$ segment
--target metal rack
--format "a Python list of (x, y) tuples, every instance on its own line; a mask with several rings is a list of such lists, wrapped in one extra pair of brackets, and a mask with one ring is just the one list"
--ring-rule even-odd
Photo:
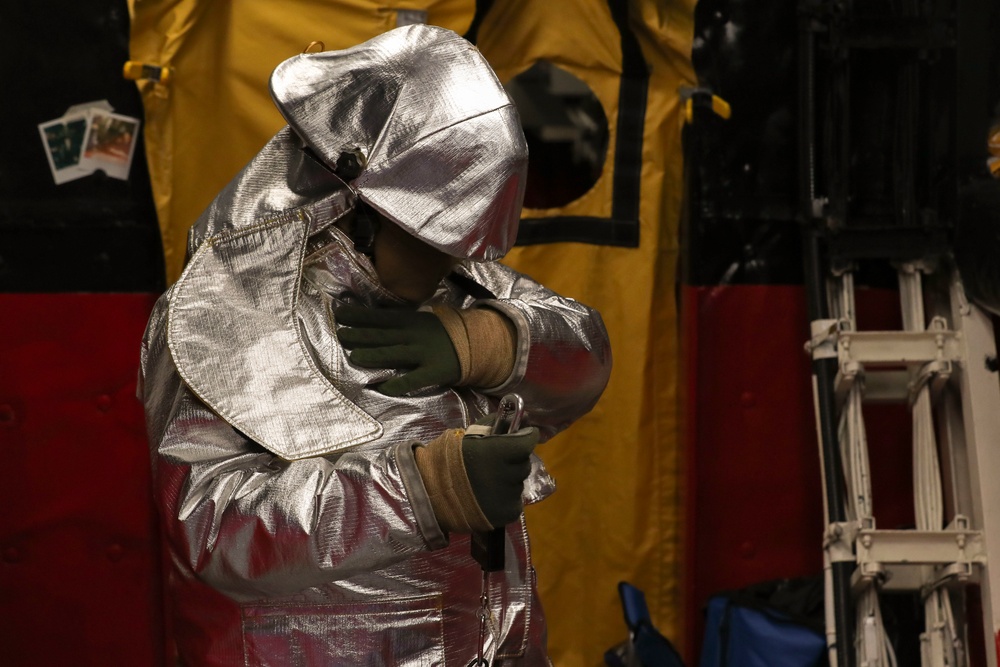
[[(996, 351), (990, 317), (969, 301), (948, 255), (959, 182), (969, 174), (974, 137), (965, 114), (975, 106), (975, 95), (957, 83), (981, 32), (975, 17), (986, 5), (972, 0), (936, 1), (903, 0), (893, 3), (805, 0), (799, 4), (799, 103), (800, 217), (804, 223), (805, 276), (812, 336), (806, 347), (812, 356), (817, 425), (820, 434), (826, 519), (825, 550), (829, 658), (835, 667), (891, 667), (897, 660), (883, 624), (880, 606), (883, 592), (904, 591), (921, 596), (925, 627), (918, 637), (922, 667), (968, 666), (971, 652), (997, 666), (994, 639), (1000, 626), (1000, 582), (991, 582), (990, 554), (1000, 553), (1000, 485), (990, 481), (991, 472), (1000, 469), (1000, 384), (995, 369)], [(914, 530), (883, 530), (874, 515), (863, 405), (871, 401), (906, 402), (913, 419)], [(854, 308), (854, 283), (861, 267), (877, 263), (893, 268), (898, 277), (903, 329), (896, 331), (858, 331)], [(980, 587), (981, 618), (966, 618), (968, 586)], [(971, 623), (981, 623), (986, 647), (969, 646)]]

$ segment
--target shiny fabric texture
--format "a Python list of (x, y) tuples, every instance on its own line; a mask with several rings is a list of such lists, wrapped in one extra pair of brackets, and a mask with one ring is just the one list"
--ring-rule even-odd
[[(190, 388), (211, 408), (260, 445), (288, 460), (336, 451), (378, 438), (382, 431), (380, 424), (350, 402), (324, 377), (308, 354), (303, 354), (303, 343), (296, 319), (300, 267), (306, 250), (308, 223), (302, 210), (288, 214), (264, 217), (260, 224), (212, 237), (196, 255), (172, 291), (168, 339), (175, 365)], [(337, 405), (338, 419), (335, 433), (331, 433), (324, 412), (330, 405)]]
[[(512, 316), (519, 333), (518, 372), (490, 394), (469, 390), (438, 389), (403, 398), (386, 397), (369, 388), (392, 372), (352, 367), (336, 339), (331, 312), (338, 304), (399, 305), (399, 301), (375, 282), (370, 264), (336, 228), (323, 233), (325, 243), (306, 260), (296, 313), (309, 357), (342, 394), (383, 426), (381, 437), (343, 452), (336, 440), (341, 430), (342, 404), (334, 402), (321, 408), (312, 428), (303, 413), (302, 428), (328, 438), (332, 453), (289, 461), (259, 445), (198, 399), (179, 376), (166, 341), (172, 290), (160, 300), (152, 316), (143, 350), (144, 396), (155, 464), (155, 483), (171, 556), (170, 584), (178, 642), (185, 660), (195, 665), (436, 664), (465, 663), (475, 655), (480, 574), (465, 536), (442, 534), (414, 462), (412, 442), (427, 442), (445, 429), (465, 426), (495, 408), (496, 395), (512, 389), (522, 394), (530, 408), (528, 419), (548, 437), (591, 407), (606, 382), (610, 357), (601, 319), (586, 307), (558, 296), (498, 263), (463, 263), (457, 271), (493, 292), (499, 299), (479, 301), (448, 279), (431, 301), (459, 307), (493, 306)], [(508, 527), (507, 570), (495, 583), (493, 612), (502, 630), (492, 649), (500, 659), (523, 659), (523, 664), (546, 664), (544, 619), (536, 595), (524, 522)], [(524, 491), (525, 502), (538, 501), (552, 492), (553, 482), (537, 459)], [(219, 348), (210, 353), (225, 364), (242, 353), (226, 345), (221, 331)], [(275, 414), (295, 414), (295, 405), (275, 405)], [(294, 386), (300, 365), (289, 370), (287, 381)], [(256, 364), (267, 366), (267, 349), (262, 347)]]
[[(613, 376), (596, 409), (539, 450), (560, 485), (559, 493), (527, 510), (542, 599), (549, 619), (549, 652), (559, 667), (591, 667), (604, 650), (622, 640), (621, 611), (612, 598), (618, 582), (626, 579), (644, 590), (656, 625), (672, 639), (684, 636), (689, 647), (698, 645), (696, 591), (684, 590), (699, 549), (683, 529), (685, 509), (695, 504), (691, 488), (678, 484), (685, 472), (680, 433), (683, 360), (693, 356), (679, 351), (680, 316), (675, 304), (680, 210), (684, 187), (680, 131), (684, 123), (679, 89), (698, 85), (691, 63), (695, 0), (634, 0), (628, 3), (628, 23), (639, 42), (649, 70), (641, 170), (640, 247), (631, 249), (572, 243), (516, 246), (502, 261), (564, 295), (573, 296), (601, 312), (615, 352)], [(170, 284), (179, 277), (186, 254), (185, 234), (207, 204), (286, 122), (274, 109), (266, 83), (279, 62), (300, 52), (313, 40), (323, 40), (328, 49), (345, 49), (393, 28), (402, 9), (427, 9), (429, 23), (467, 34), (478, 4), (464, 0), (420, 0), (394, 3), (354, 0), (241, 3), (237, 12), (231, 4), (199, 0), (131, 1), (130, 60), (168, 66), (174, 75), (169, 82), (138, 81), (145, 109), (144, 136)], [(604, 0), (535, 1), (494, 2), (479, 25), (476, 44), (504, 83), (542, 60), (554, 63), (584, 81), (597, 97), (611, 125), (603, 172), (591, 191), (557, 209), (524, 210), (522, 218), (597, 218), (612, 217), (618, 118), (637, 109), (621, 103), (622, 37), (610, 9), (624, 6)]]
[[(372, 388), (395, 371), (353, 367), (336, 339), (334, 309), (347, 302), (376, 308), (404, 304), (380, 285), (372, 263), (334, 223), (349, 210), (354, 194), (301, 150), (294, 134), (286, 128), (228, 185), (191, 232), (193, 252), (181, 280), (160, 299), (150, 319), (142, 349), (142, 392), (153, 454), (155, 490), (170, 556), (169, 582), (175, 634), (182, 660), (189, 665), (465, 665), (476, 655), (481, 575), (465, 535), (445, 535), (437, 524), (412, 451), (449, 428), (462, 428), (495, 409), (497, 397), (511, 390), (522, 394), (528, 407), (527, 420), (548, 438), (591, 409), (608, 381), (611, 361), (608, 337), (599, 314), (496, 262), (461, 261), (426, 305), (494, 308), (510, 317), (518, 333), (515, 369), (502, 386), (485, 389), (430, 388), (408, 397), (386, 397)], [(486, 653), (501, 663), (547, 665), (544, 619), (538, 601), (524, 520), (507, 528), (507, 570), (492, 579), (493, 623)], [(553, 482), (537, 457), (523, 494), (526, 504), (540, 500), (553, 491)], [(467, 198), (441, 199), (448, 211), (469, 211)], [(469, 224), (465, 246), (474, 257), (479, 228)]]
[[(394, 29), (348, 50), (301, 54), (278, 65), (270, 80), (271, 95), (290, 126), (327, 165), (334, 169), (342, 153), (360, 152), (361, 172), (349, 177), (351, 189), (363, 200), (425, 242), (455, 257), (492, 260), (502, 257), (514, 244), (524, 190), (528, 154), (516, 109), (495, 74), (475, 46), (450, 30), (424, 24)], [(452, 205), (458, 200), (465, 204), (459, 209)]]

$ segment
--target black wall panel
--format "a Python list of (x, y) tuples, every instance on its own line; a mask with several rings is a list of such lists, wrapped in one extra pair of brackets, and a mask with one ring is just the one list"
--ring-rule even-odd
[(128, 57), (129, 17), (125, 0), (43, 0), (5, 3), (0, 20), (0, 81), (5, 86), (0, 114), (0, 292), (58, 292), (81, 291), (158, 292), (164, 288), (163, 259), (140, 132), (128, 180), (114, 179), (100, 172), (58, 185), (54, 183), (37, 125), (61, 117), (69, 106), (106, 98), (118, 113), (142, 119), (142, 107), (134, 82), (123, 79), (122, 68)]

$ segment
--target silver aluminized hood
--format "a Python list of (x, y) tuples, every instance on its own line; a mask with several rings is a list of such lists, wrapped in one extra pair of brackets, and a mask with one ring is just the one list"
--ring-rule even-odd
[[(381, 437), (382, 426), (350, 402), (312, 362), (296, 320), (303, 259), (310, 238), (351, 211), (360, 197), (415, 236), (455, 257), (490, 260), (503, 256), (515, 241), (528, 154), (516, 111), (493, 72), (475, 47), (452, 31), (417, 25), (393, 30), (347, 50), (296, 56), (278, 66), (271, 79), (271, 91), (288, 123), (222, 191), (190, 230), (188, 242), (189, 262), (169, 297), (168, 345), (180, 375), (195, 394), (226, 421), (274, 453), (290, 460), (343, 450)], [(344, 152), (362, 158), (350, 178), (337, 163)], [(328, 418), (336, 412), (336, 433), (332, 432)]]
[[(450, 30), (432, 26), (412, 25), (390, 31), (346, 50), (297, 55), (277, 66), (269, 85), (275, 102), (293, 130), (327, 166), (341, 175), (358, 197), (420, 239), (454, 257), (482, 260), (500, 259), (511, 248), (516, 237), (527, 169), (527, 147), (514, 105), (485, 59), (471, 43)], [(337, 167), (342, 155), (357, 155), (357, 167), (347, 170)]]

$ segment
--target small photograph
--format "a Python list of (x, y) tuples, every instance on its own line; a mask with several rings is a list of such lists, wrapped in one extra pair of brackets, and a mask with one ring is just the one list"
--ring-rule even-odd
[(64, 117), (80, 115), (89, 113), (91, 109), (96, 109), (103, 110), (107, 112), (113, 112), (114, 108), (106, 99), (102, 99), (74, 105), (70, 106), (64, 113)]
[(140, 121), (135, 118), (111, 113), (98, 109), (90, 109), (89, 122), (83, 144), (84, 148), (80, 165), (90, 171), (102, 170), (110, 177), (127, 180), (138, 135)]
[(93, 169), (84, 168), (81, 164), (83, 145), (88, 125), (88, 114), (82, 114), (77, 116), (67, 116), (40, 124), (39, 128), (49, 164), (55, 183), (59, 184), (91, 174)]

